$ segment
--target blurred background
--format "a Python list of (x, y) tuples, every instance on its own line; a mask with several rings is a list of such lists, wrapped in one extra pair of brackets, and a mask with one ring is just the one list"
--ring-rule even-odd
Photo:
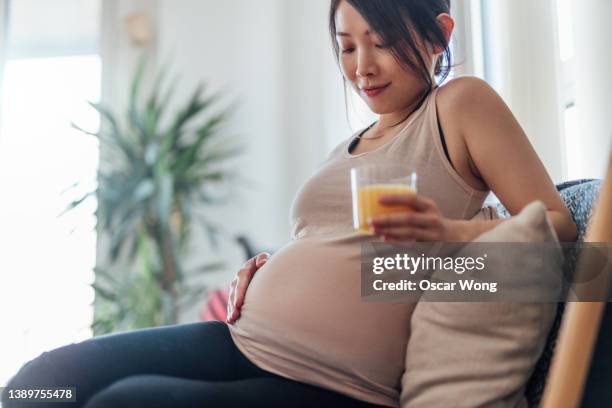
[[(0, 323), (2, 327), (0, 355), (0, 386), (25, 362), (44, 351), (99, 334), (163, 324), (191, 322), (201, 319), (207, 296), (214, 290), (226, 287), (247, 256), (237, 237), (247, 238), (254, 249), (278, 248), (290, 239), (289, 210), (294, 194), (334, 146), (375, 118), (350, 90), (346, 102), (341, 76), (333, 56), (327, 25), (329, 0), (268, 0), (223, 2), (199, 0), (0, 0)], [(452, 76), (475, 75), (488, 81), (502, 96), (523, 127), (555, 182), (603, 177), (612, 138), (611, 53), (605, 29), (612, 5), (608, 0), (452, 0), (457, 25), (452, 44), (455, 66)]]

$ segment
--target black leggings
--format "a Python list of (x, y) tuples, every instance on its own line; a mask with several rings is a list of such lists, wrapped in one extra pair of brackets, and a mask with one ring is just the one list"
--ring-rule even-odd
[(99, 408), (146, 407), (150, 408), (167, 407), (269, 407), (378, 407), (335, 392), (282, 377), (259, 368), (249, 361), (236, 347), (224, 321), (207, 322), (147, 329), (98, 337), (47, 352), (24, 365), (6, 386), (13, 388), (25, 387), (38, 388), (57, 386), (75, 387), (77, 403), (18, 403), (14, 400), (9, 401), (6, 389), (2, 400), (5, 408), (26, 406), (39, 407)]

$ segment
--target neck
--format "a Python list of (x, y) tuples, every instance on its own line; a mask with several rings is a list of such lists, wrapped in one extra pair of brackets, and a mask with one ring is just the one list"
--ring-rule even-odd
[[(391, 113), (385, 114), (381, 114), (377, 123), (375, 127), (379, 130), (391, 128), (407, 119), (420, 107), (420, 104), (425, 97), (421, 94), (417, 94), (406, 108)], [(432, 90), (435, 89), (435, 84)]]

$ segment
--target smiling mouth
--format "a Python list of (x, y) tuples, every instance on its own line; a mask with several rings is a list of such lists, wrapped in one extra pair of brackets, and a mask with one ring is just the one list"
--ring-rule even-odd
[(369, 97), (373, 97), (378, 95), (388, 88), (391, 83), (388, 83), (388, 84), (377, 87), (365, 88), (361, 90), (364, 93)]

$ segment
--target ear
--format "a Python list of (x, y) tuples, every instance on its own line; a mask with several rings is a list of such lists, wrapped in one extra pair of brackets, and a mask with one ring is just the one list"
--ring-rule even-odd
[[(455, 24), (454, 20), (449, 14), (445, 13), (440, 13), (436, 18), (441, 26), (445, 33), (446, 43), (448, 44), (454, 28)], [(445, 49), (439, 46), (437, 44), (434, 48), (434, 54), (441, 54)]]

